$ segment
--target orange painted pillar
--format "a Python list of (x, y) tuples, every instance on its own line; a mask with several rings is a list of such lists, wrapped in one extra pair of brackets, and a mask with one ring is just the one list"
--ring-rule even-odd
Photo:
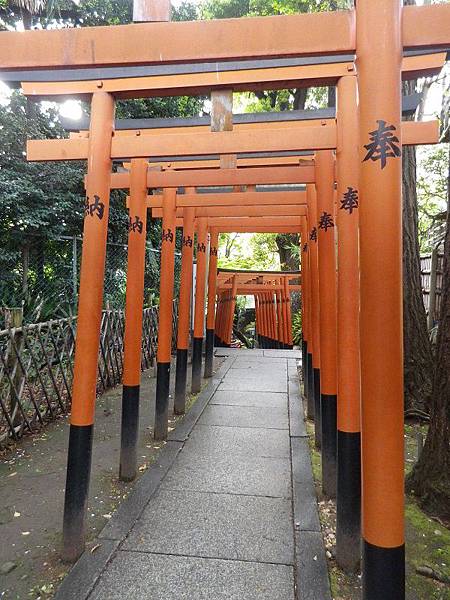
[[(272, 338), (270, 325), (269, 306), (269, 298), (266, 290), (263, 294), (264, 301), (263, 302), (265, 328), (266, 348), (272, 348)], [(268, 286), (264, 286), (265, 288)]]
[(288, 348), (289, 343), (288, 320), (288, 314), (289, 306), (287, 301), (286, 288), (284, 284), (285, 277), (280, 277), (280, 284), (283, 288), (281, 292), (281, 300), (283, 307), (283, 324), (282, 322), (283, 330), (283, 348)]
[(257, 292), (254, 296), (255, 300), (255, 337), (259, 348), (260, 346), (261, 348), (262, 338), (261, 324), (260, 303), (259, 295)]
[[(276, 324), (275, 311), (274, 292), (273, 290), (269, 292), (269, 320), (271, 331), (272, 344), (273, 348), (278, 348), (277, 339)], [(272, 284), (269, 285), (272, 287)]]
[(233, 329), (234, 317), (236, 305), (237, 295), (236, 297), (237, 285), (237, 280), (236, 276), (233, 276), (232, 281), (232, 286), (230, 298), (229, 318), (227, 328), (227, 341), (228, 345), (231, 345), (232, 339), (232, 333)]
[(319, 267), (321, 374), (322, 475), (322, 486), (325, 496), (333, 498), (336, 494), (337, 460), (337, 301), (336, 292), (337, 284), (336, 261), (335, 226), (335, 209), (334, 186), (335, 177), (334, 156), (332, 151), (318, 151), (316, 155), (316, 178), (318, 221), (318, 245)]
[(148, 164), (146, 160), (140, 159), (131, 159), (129, 214), (128, 255), (125, 315), (123, 374), (120, 464), (119, 477), (125, 481), (131, 481), (136, 477), (137, 467), (137, 447), (139, 428), (139, 411), (141, 366), (143, 310), (147, 219), (147, 174)]
[(219, 335), (219, 329), (221, 316), (222, 304), (222, 296), (221, 292), (217, 292), (216, 299), (216, 308), (215, 325), (214, 323), (215, 329), (215, 345), (220, 347), (221, 345), (221, 341)]
[[(284, 342), (283, 319), (283, 304), (282, 291), (278, 288), (275, 293), (276, 305), (277, 330), (277, 338), (279, 347), (282, 348), (284, 347)], [(280, 286), (281, 282), (281, 278), (275, 280), (276, 285)]]
[(206, 326), (205, 353), (205, 363), (204, 374), (205, 378), (211, 377), (213, 373), (214, 347), (214, 332), (215, 310), (216, 287), (217, 279), (218, 245), (219, 236), (217, 230), (213, 229), (210, 232), (210, 251), (208, 279), (208, 300)]
[(159, 319), (158, 328), (157, 371), (154, 436), (155, 440), (166, 440), (168, 431), (168, 420), (170, 373), (172, 342), (172, 327), (174, 280), (174, 268), (176, 233), (176, 188), (165, 188), (163, 192), (163, 208), (162, 231), (161, 260), (160, 285)]
[(98, 359), (103, 297), (104, 277), (110, 194), (111, 146), (114, 123), (114, 99), (109, 93), (97, 92), (92, 97), (86, 188), (86, 194), (76, 340), (73, 387), (63, 525), (63, 560), (73, 562), (85, 551), (86, 513), (89, 489), (97, 379)]
[[(274, 325), (274, 303), (273, 292), (267, 292), (267, 305), (268, 317), (269, 335), (271, 342), (271, 347), (274, 348), (276, 347), (276, 333)], [(268, 287), (272, 285), (270, 284), (265, 286)]]
[(319, 285), (317, 230), (318, 226), (317, 213), (317, 196), (314, 184), (309, 184), (307, 187), (307, 205), (309, 229), (310, 253), (311, 291), (312, 292), (311, 301), (312, 308), (311, 313), (312, 334), (313, 342), (313, 355), (312, 359), (313, 373), (312, 387), (314, 399), (315, 446), (320, 449), (321, 443), (321, 375), (320, 320)]
[(192, 366), (192, 383), (191, 388), (193, 393), (198, 393), (201, 388), (201, 375), (202, 361), (203, 343), (205, 319), (205, 303), (206, 281), (208, 237), (208, 219), (202, 217), (197, 220), (197, 259), (196, 282), (195, 304), (194, 327), (193, 345)]
[[(360, 311), (362, 434), (362, 524), (363, 546), (363, 599), (402, 600), (405, 594), (404, 501), (404, 432), (402, 280), (402, 193), (401, 68), (403, 48), (401, 19), (402, 9), (400, 0), (357, 0), (357, 61), (359, 100), (360, 196), (360, 236), (361, 304)], [(384, 243), (379, 243), (381, 231)]]
[(178, 316), (177, 347), (176, 373), (175, 384), (174, 409), (174, 414), (184, 414), (185, 410), (186, 396), (186, 389), (188, 358), (192, 283), (195, 222), (195, 208), (191, 207), (183, 208), (183, 228), (181, 270)]
[(292, 322), (292, 312), (291, 297), (290, 292), (289, 281), (287, 277), (284, 277), (284, 285), (285, 293), (286, 301), (285, 299), (287, 309), (286, 313), (287, 337), (287, 345), (288, 349), (293, 349)]
[(311, 293), (310, 270), (310, 257), (308, 227), (308, 223), (306, 218), (302, 219), (301, 242), (301, 283), (302, 289), (301, 293), (302, 301), (302, 330), (303, 342), (302, 349), (303, 364), (304, 392), (307, 402), (307, 415), (308, 419), (314, 419), (314, 413), (313, 376), (312, 358), (313, 348), (311, 316)]
[(259, 304), (260, 304), (261, 319), (262, 343), (262, 348), (267, 348), (268, 346), (268, 341), (266, 328), (266, 324), (265, 301), (265, 296), (263, 292), (261, 292), (259, 296), (260, 300)]
[(351, 571), (358, 570), (360, 559), (361, 465), (360, 404), (359, 279), (359, 137), (357, 98), (357, 81), (355, 75), (340, 78), (338, 85), (337, 123), (338, 131), (337, 160), (337, 187), (338, 267), (338, 327), (337, 331), (338, 351), (338, 370), (337, 457), (338, 461), (337, 488), (336, 559), (341, 568)]

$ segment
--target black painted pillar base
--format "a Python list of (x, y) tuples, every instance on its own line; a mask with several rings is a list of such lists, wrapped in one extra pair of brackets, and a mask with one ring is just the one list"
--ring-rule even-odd
[(191, 391), (195, 394), (201, 391), (201, 380), (202, 358), (203, 342), (203, 338), (195, 338), (194, 336), (193, 341), (192, 368), (192, 374)]
[(321, 448), (322, 429), (321, 422), (321, 412), (320, 373), (320, 369), (313, 368), (314, 400), (314, 411), (315, 433), (315, 445), (317, 449)]
[(219, 337), (215, 334), (214, 339), (214, 343), (215, 347), (222, 347), (222, 342)]
[(176, 368), (175, 385), (174, 408), (174, 414), (181, 415), (185, 413), (186, 395), (187, 370), (188, 358), (188, 349), (177, 349)]
[(307, 379), (308, 383), (307, 406), (307, 418), (314, 421), (314, 386), (313, 373), (312, 354), (308, 352), (307, 357)]
[(361, 437), (360, 432), (351, 432), (337, 431), (337, 457), (338, 461), (337, 472), (337, 511), (336, 534), (336, 556), (337, 564), (344, 570), (351, 573), (359, 571), (361, 548)]
[(328, 498), (335, 498), (337, 485), (337, 395), (321, 394), (321, 417), (322, 437), (321, 441), (322, 455), (322, 488), (324, 495)]
[(210, 329), (206, 329), (205, 348), (205, 356), (204, 377), (208, 378), (212, 377), (213, 371), (214, 347), (214, 330)]
[(168, 363), (157, 363), (156, 401), (155, 408), (154, 439), (160, 441), (167, 439), (168, 429), (168, 416), (169, 398), (170, 376), (170, 362)]
[(121, 432), (121, 444), (120, 459), (119, 478), (123, 481), (131, 481), (135, 479), (137, 471), (137, 446), (139, 426), (139, 411), (140, 389), (140, 385), (132, 386), (124, 384), (122, 394), (122, 409)]
[(91, 466), (93, 435), (93, 424), (82, 426), (70, 425), (66, 482), (63, 524), (63, 537), (62, 560), (71, 563), (76, 561), (84, 551), (85, 547), (86, 523), (86, 515), (88, 498)]
[(394, 548), (384, 548), (372, 545), (363, 539), (363, 600), (404, 600), (405, 596), (405, 545)]

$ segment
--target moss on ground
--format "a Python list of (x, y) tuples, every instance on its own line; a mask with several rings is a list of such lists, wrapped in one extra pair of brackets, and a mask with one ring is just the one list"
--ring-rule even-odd
[[(406, 600), (450, 600), (450, 531), (445, 526), (422, 511), (412, 498), (407, 497), (405, 511), (406, 545)], [(314, 446), (314, 425), (308, 422), (307, 427), (313, 472), (318, 495), (320, 518), (328, 560), (332, 596), (334, 600), (358, 600), (361, 596), (361, 577), (357, 575), (349, 575), (339, 569), (334, 558), (334, 549), (330, 541), (330, 531), (335, 530), (336, 513), (334, 502), (325, 501), (321, 493), (321, 456)], [(411, 470), (417, 458), (417, 434), (420, 433), (425, 440), (427, 426), (407, 424), (405, 428), (405, 474)], [(441, 582), (418, 573), (415, 569), (424, 567), (431, 570), (447, 583)]]

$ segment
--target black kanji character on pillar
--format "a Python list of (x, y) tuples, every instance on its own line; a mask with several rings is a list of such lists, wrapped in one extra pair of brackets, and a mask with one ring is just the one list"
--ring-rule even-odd
[(210, 256), (216, 256), (218, 255), (218, 251), (217, 247), (211, 247), (210, 250)]
[(341, 201), (341, 205), (340, 209), (347, 210), (351, 215), (354, 209), (358, 208), (359, 204), (359, 194), (357, 190), (349, 186), (347, 192), (345, 192)]
[(392, 125), (388, 125), (384, 120), (377, 120), (378, 125), (378, 129), (369, 133), (370, 139), (370, 143), (364, 146), (368, 152), (363, 162), (370, 160), (374, 161), (381, 160), (381, 168), (384, 169), (387, 163), (387, 158), (401, 157), (402, 153), (398, 143), (400, 143), (398, 137), (392, 133), (396, 131), (396, 127)]
[(200, 252), (206, 252), (206, 247), (204, 243), (202, 242), (197, 244), (197, 251)]
[(321, 229), (325, 230), (325, 232), (329, 229), (334, 227), (334, 222), (331, 214), (324, 211), (320, 218), (319, 227), (319, 229)]
[(191, 236), (186, 237), (188, 238), (184, 237), (183, 237), (182, 241), (182, 245), (188, 247), (192, 247), (193, 243)]
[(100, 220), (104, 217), (104, 210), (105, 208), (104, 203), (100, 202), (100, 199), (98, 195), (94, 195), (94, 202), (90, 204), (90, 199), (88, 196), (85, 201), (84, 210), (85, 216), (89, 215), (92, 216), (97, 215)]
[(305, 254), (308, 250), (308, 245), (306, 242), (303, 246), (303, 251)]
[(135, 220), (133, 223), (131, 217), (129, 217), (129, 223), (128, 227), (130, 232), (131, 231), (135, 232), (137, 231), (141, 234), (143, 230), (143, 222), (140, 220), (138, 215), (135, 216)]
[(316, 242), (317, 240), (317, 228), (315, 227), (311, 230), (310, 235), (310, 240)]
[(173, 233), (170, 228), (167, 231), (163, 229), (162, 234), (162, 241), (173, 243), (174, 237)]

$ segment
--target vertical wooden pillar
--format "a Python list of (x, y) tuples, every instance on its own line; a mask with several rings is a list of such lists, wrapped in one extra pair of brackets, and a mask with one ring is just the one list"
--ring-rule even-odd
[(335, 178), (333, 151), (318, 151), (316, 155), (316, 179), (318, 218), (318, 246), (319, 268), (320, 312), (321, 381), (322, 466), (322, 486), (324, 494), (332, 499), (336, 494), (337, 456), (337, 319), (336, 283), (335, 216), (334, 182)]
[(288, 313), (290, 308), (289, 303), (287, 300), (285, 282), (287, 280), (286, 277), (282, 277), (279, 279), (279, 283), (282, 288), (281, 291), (282, 315), (282, 336), (283, 334), (282, 343), (282, 349), (289, 349), (289, 345), (288, 318)]
[(171, 356), (172, 344), (172, 323), (174, 280), (174, 268), (176, 233), (176, 188), (165, 188), (163, 192), (163, 209), (160, 284), (159, 318), (158, 329), (157, 372), (155, 413), (154, 436), (155, 440), (163, 440), (167, 439)]
[(305, 365), (303, 370), (304, 380), (304, 390), (307, 403), (307, 416), (310, 420), (314, 418), (314, 404), (313, 389), (311, 389), (312, 373), (312, 360), (313, 346), (311, 316), (311, 293), (310, 270), (310, 255), (308, 229), (308, 223), (306, 217), (302, 221), (301, 244), (301, 281), (302, 311), (302, 327), (303, 335), (306, 336), (305, 351)]
[(129, 214), (128, 254), (126, 296), (122, 404), (120, 465), (119, 478), (125, 481), (131, 481), (136, 477), (137, 458), (137, 445), (139, 426), (139, 413), (141, 366), (142, 334), (144, 284), (147, 223), (147, 162), (142, 159), (131, 159)]
[[(357, 59), (360, 126), (360, 253), (361, 287), (360, 331), (361, 349), (362, 468), (363, 595), (364, 600), (402, 600), (405, 594), (404, 504), (404, 464), (402, 270), (402, 209), (401, 68), (403, 49), (401, 19), (402, 9), (400, 0), (357, 0)], [(383, 231), (383, 244), (378, 238)]]
[(255, 340), (257, 343), (258, 347), (261, 347), (261, 339), (260, 318), (259, 297), (258, 293), (254, 294), (255, 306)]
[(278, 288), (281, 284), (281, 278), (274, 280), (277, 287), (275, 292), (276, 310), (276, 314), (277, 326), (276, 330), (278, 343), (280, 348), (284, 347), (283, 322), (283, 313), (282, 290)]
[(307, 222), (302, 218), (300, 240), (300, 251), (301, 273), (302, 271), (301, 280), (302, 287), (301, 292), (301, 305), (302, 327), (302, 372), (303, 378), (304, 396), (308, 399), (308, 380), (307, 382), (308, 366), (307, 362), (308, 360), (308, 324), (307, 305), (305, 280), (305, 276), (307, 272), (307, 266), (306, 264), (308, 248), (307, 235)]
[(222, 316), (223, 306), (223, 293), (219, 292), (217, 295), (217, 303), (215, 323), (215, 345), (222, 348), (222, 341), (220, 337), (220, 329)]
[(231, 345), (234, 319), (234, 315), (236, 306), (237, 294), (236, 296), (237, 288), (237, 280), (236, 276), (233, 276), (232, 281), (232, 286), (230, 298), (229, 318), (227, 330), (227, 342), (230, 347)]
[(214, 331), (216, 290), (217, 274), (218, 248), (218, 240), (219, 236), (217, 230), (213, 229), (210, 232), (210, 253), (208, 279), (208, 295), (207, 314), (206, 329), (205, 352), (205, 360), (204, 377), (207, 378), (211, 377), (213, 372), (214, 346)]
[(265, 298), (263, 293), (261, 292), (259, 296), (260, 301), (259, 299), (261, 318), (261, 347), (266, 349), (267, 345), (266, 330), (265, 307)]
[(174, 411), (175, 414), (184, 414), (185, 409), (189, 338), (193, 264), (195, 219), (195, 208), (189, 207), (183, 209), (183, 229), (181, 274), (178, 316), (177, 347)]
[(85, 212), (80, 280), (74, 375), (65, 496), (63, 531), (63, 559), (70, 562), (76, 560), (84, 550), (87, 506), (90, 476), (100, 334), (102, 311), (104, 277), (109, 208), (111, 161), (111, 144), (114, 122), (114, 99), (109, 93), (97, 92), (92, 97), (86, 188)]
[[(274, 295), (272, 291), (267, 293), (268, 305), (267, 304), (268, 310), (268, 320), (269, 332), (271, 343), (272, 348), (277, 348), (276, 337), (276, 333), (274, 325)], [(266, 287), (271, 287), (271, 283)]]
[(311, 318), (312, 326), (313, 348), (314, 352), (312, 357), (313, 375), (312, 387), (314, 398), (315, 446), (320, 449), (321, 443), (321, 358), (320, 335), (320, 303), (319, 298), (320, 294), (319, 285), (318, 256), (318, 246), (317, 241), (318, 237), (317, 202), (317, 197), (315, 187), (312, 183), (307, 186), (307, 203), (309, 230), (310, 250), (310, 257), (312, 304)]
[(205, 317), (205, 302), (206, 280), (207, 255), (208, 239), (208, 223), (207, 218), (202, 217), (197, 220), (198, 225), (197, 230), (197, 260), (196, 283), (195, 308), (193, 346), (192, 365), (192, 384), (191, 388), (193, 393), (198, 393), (201, 388), (201, 379), (202, 359)]
[(337, 199), (338, 255), (338, 300), (337, 354), (338, 360), (337, 466), (337, 503), (336, 556), (339, 566), (350, 571), (356, 571), (360, 562), (361, 465), (360, 400), (359, 307), (359, 137), (357, 99), (357, 82), (355, 76), (346, 76), (339, 80), (337, 88), (337, 121), (338, 133), (337, 156)]
[(284, 286), (286, 299), (287, 315), (286, 324), (287, 330), (287, 334), (286, 341), (288, 350), (293, 348), (292, 323), (292, 310), (289, 280), (287, 277), (284, 277)]

